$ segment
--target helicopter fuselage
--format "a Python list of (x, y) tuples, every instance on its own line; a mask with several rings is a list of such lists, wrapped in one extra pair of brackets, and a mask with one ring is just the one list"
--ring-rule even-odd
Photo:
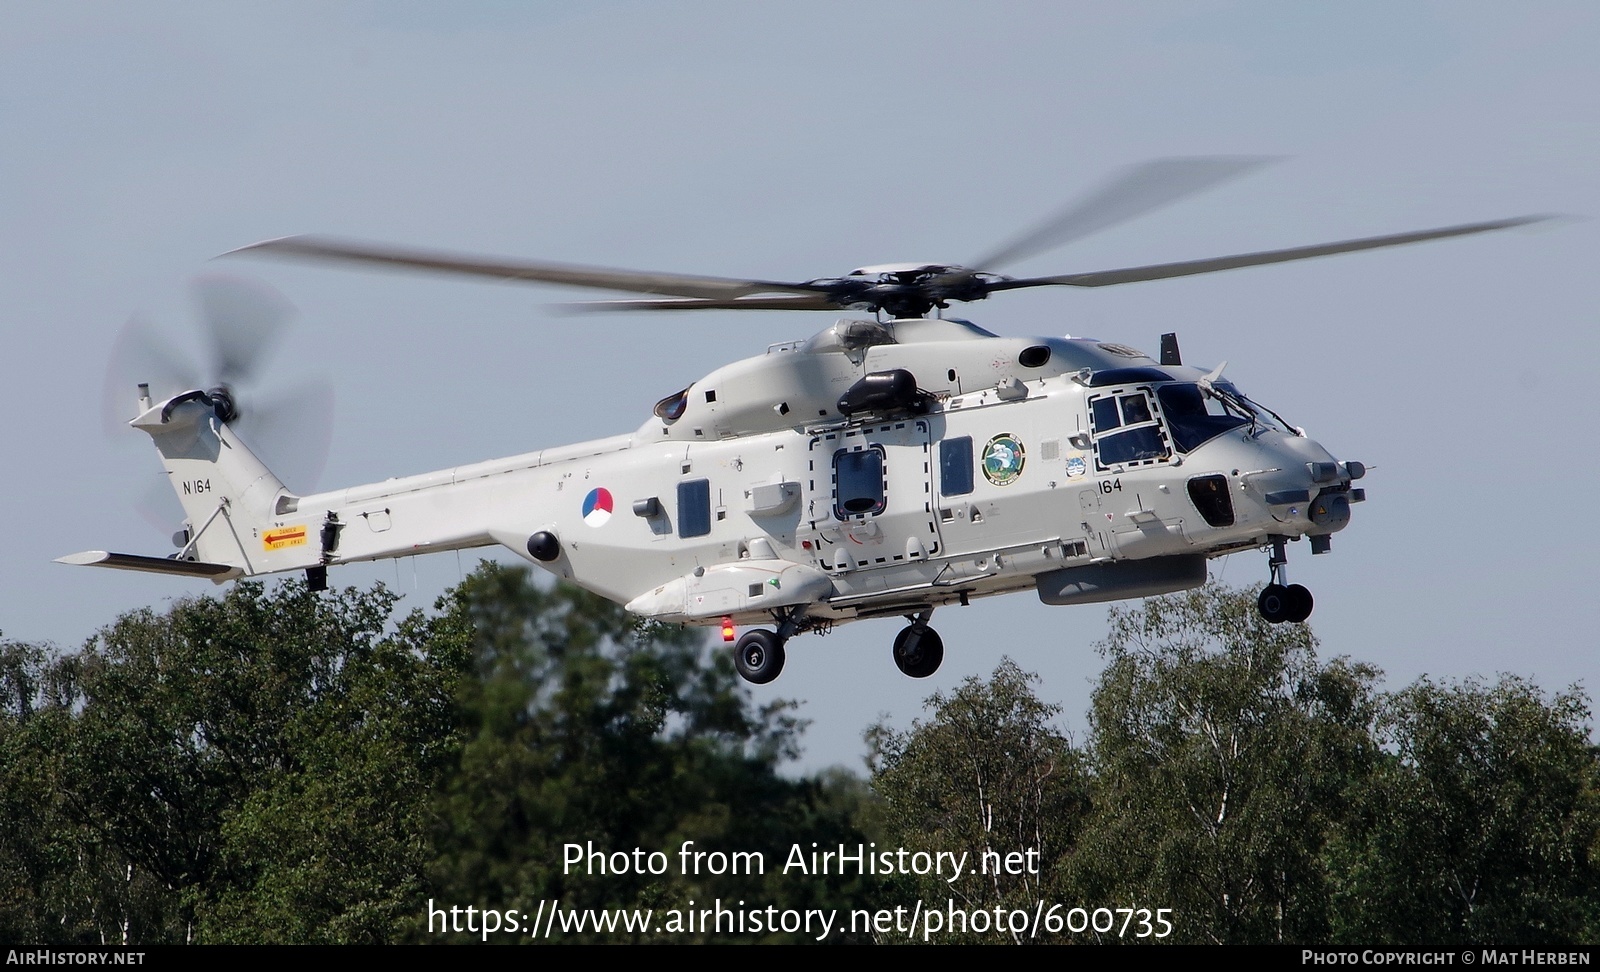
[(843, 320), (811, 338), (726, 366), (657, 404), (651, 418), (630, 434), (314, 495), (295, 496), (238, 438), (215, 394), (196, 390), (155, 402), (142, 392), (134, 427), (151, 434), (187, 516), (178, 553), (165, 559), (92, 550), (62, 559), (70, 563), (226, 579), (302, 569), (315, 588), (340, 564), (497, 545), (652, 620), (721, 626), (731, 640), (738, 625), (775, 624), (746, 631), (734, 653), (741, 675), (768, 682), (783, 668), (783, 644), (794, 634), (863, 618), (903, 614), (912, 622), (895, 641), (895, 662), (910, 676), (932, 674), (944, 651), (927, 618), (940, 605), (1031, 588), (1048, 604), (1078, 604), (1168, 593), (1204, 584), (1210, 557), (1268, 546), (1273, 578), (1259, 604), (1269, 621), (1305, 620), (1311, 594), (1284, 579), (1284, 543), (1308, 535), (1313, 553), (1324, 553), (1360, 499), (1361, 463), (1342, 462), (1214, 372), (1155, 361), (1131, 347), (1081, 338), (1001, 338), (959, 319), (895, 320)]
[[(1167, 592), (1203, 584), (1208, 557), (1308, 534), (1324, 538), (1344, 526), (1359, 473), (1219, 380), (1216, 398), (1199, 390), (1210, 378), (1198, 369), (1158, 363), (1129, 347), (1083, 339), (997, 338), (966, 322), (922, 319), (896, 322), (842, 321), (804, 344), (785, 345), (718, 370), (656, 407), (657, 414), (632, 434), (333, 492), (276, 498), (272, 517), (232, 551), (196, 544), (191, 557), (231, 563), (244, 553), (251, 574), (498, 544), (560, 576), (655, 619), (703, 624), (749, 624), (796, 612), (805, 626), (920, 610), (973, 597), (1034, 588), (1048, 603), (1079, 603)], [(869, 402), (845, 415), (839, 399), (866, 378), (898, 371), (914, 375), (915, 396)], [(213, 528), (216, 544), (235, 546), (231, 534)]]

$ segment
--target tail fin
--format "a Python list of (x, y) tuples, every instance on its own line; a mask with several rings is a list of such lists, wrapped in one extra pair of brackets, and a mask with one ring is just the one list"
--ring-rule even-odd
[(242, 568), (246, 574), (260, 573), (255, 553), (267, 553), (259, 538), (262, 528), (270, 524), (279, 498), (288, 495), (283, 484), (237, 437), (229, 426), (220, 419), (209, 395), (193, 390), (143, 410), (130, 424), (150, 435), (161, 456), (163, 465), (186, 514), (188, 537), (185, 551), (196, 560)]
[(219, 582), (236, 577), (318, 566), (322, 563), (320, 545), (313, 542), (314, 524), (279, 515), (293, 513), (295, 498), (219, 416), (219, 401), (202, 391), (189, 391), (153, 405), (146, 393), (140, 399), (140, 414), (129, 424), (151, 436), (187, 518), (181, 551), (167, 559), (93, 551), (62, 558), (62, 562), (196, 576), (208, 576)]

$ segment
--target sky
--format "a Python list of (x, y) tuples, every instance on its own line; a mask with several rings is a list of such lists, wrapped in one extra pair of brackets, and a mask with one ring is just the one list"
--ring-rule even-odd
[[(146, 494), (160, 467), (140, 433), (105, 434), (105, 387), (114, 344), (135, 317), (162, 330), (174, 346), (199, 348), (190, 281), (221, 269), (267, 280), (299, 310), (292, 332), (270, 361), (263, 396), (326, 380), (334, 403), (293, 441), (330, 441), (321, 488), (362, 483), (635, 430), (656, 400), (718, 366), (827, 327), (830, 314), (563, 315), (553, 305), (583, 292), (213, 257), (260, 239), (310, 232), (578, 263), (767, 279), (810, 279), (886, 261), (969, 261), (1128, 165), (1165, 156), (1252, 155), (1276, 159), (1249, 177), (1009, 268), (1020, 276), (1107, 269), (1541, 213), (1570, 216), (1534, 228), (1288, 265), (1086, 291), (1041, 287), (966, 306), (963, 314), (1001, 335), (1090, 335), (1155, 351), (1160, 332), (1178, 331), (1187, 362), (1213, 366), (1340, 456), (1368, 464), (1367, 500), (1324, 558), (1293, 545), (1289, 576), (1314, 591), (1320, 652), (1378, 664), (1391, 685), (1517, 673), (1547, 688), (1598, 687), (1591, 499), (1597, 483), (1596, 282), (1600, 203), (1600, 8), (1591, 3), (1340, 2), (774, 3), (516, 2), (14, 3), (0, 7), (0, 375), (13, 402), (3, 487), (10, 522), (0, 554), (0, 631), (72, 650), (121, 612), (209, 592), (208, 582), (61, 566), (52, 559), (84, 548), (166, 554), (175, 525), (152, 526)], [(929, 694), (991, 673), (1006, 654), (1036, 673), (1065, 730), (1083, 738), (1105, 607), (1050, 608), (1022, 593), (937, 612), (947, 658), (934, 678), (910, 681), (891, 665), (896, 620), (867, 621), (790, 642), (785, 674), (754, 696), (798, 699), (809, 726), (802, 768), (861, 767), (863, 729), (879, 718), (907, 727)], [(335, 569), (335, 585), (385, 582), (421, 609), (478, 563), (471, 552)], [(1213, 575), (1236, 586), (1266, 582), (1264, 553), (1213, 561)]]

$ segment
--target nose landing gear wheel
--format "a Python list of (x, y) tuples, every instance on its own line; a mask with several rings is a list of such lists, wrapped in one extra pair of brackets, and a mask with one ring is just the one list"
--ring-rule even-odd
[(734, 653), (735, 666), (741, 677), (754, 684), (766, 684), (776, 679), (781, 672), (785, 661), (785, 654), (782, 640), (772, 631), (764, 629), (755, 629), (745, 633), (737, 642)]
[(1312, 612), (1314, 600), (1309, 590), (1302, 585), (1296, 584), (1285, 586), (1274, 583), (1264, 588), (1258, 598), (1258, 609), (1261, 616), (1270, 623), (1292, 622), (1296, 623), (1305, 622)]
[(1290, 602), (1288, 588), (1274, 582), (1263, 589), (1258, 598), (1258, 610), (1262, 618), (1275, 625), (1288, 619)]
[(1310, 591), (1302, 585), (1294, 584), (1287, 587), (1289, 609), (1286, 618), (1289, 622), (1298, 623), (1305, 622), (1313, 611), (1314, 601)]
[[(1308, 589), (1299, 584), (1283, 585), (1287, 560), (1286, 547), (1287, 537), (1277, 536), (1271, 538), (1271, 553), (1269, 559), (1271, 582), (1263, 589), (1258, 598), (1258, 611), (1265, 620), (1275, 624), (1285, 622), (1302, 623), (1312, 614), (1314, 600)], [(1313, 542), (1313, 553), (1319, 552), (1318, 546)]]
[(924, 625), (912, 624), (903, 629), (894, 640), (893, 655), (896, 665), (905, 675), (915, 678), (925, 678), (935, 673), (942, 663), (943, 653), (942, 639), (936, 631)]

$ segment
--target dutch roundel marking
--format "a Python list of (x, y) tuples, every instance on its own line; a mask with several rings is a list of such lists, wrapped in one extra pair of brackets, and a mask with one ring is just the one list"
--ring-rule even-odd
[(991, 483), (998, 486), (1008, 486), (1021, 475), (1025, 461), (1025, 450), (1020, 440), (1009, 434), (999, 434), (990, 439), (984, 449), (981, 466), (985, 478)]
[(605, 488), (595, 488), (589, 492), (583, 501), (582, 512), (584, 522), (591, 527), (599, 527), (606, 523), (611, 517), (614, 507), (613, 495)]

